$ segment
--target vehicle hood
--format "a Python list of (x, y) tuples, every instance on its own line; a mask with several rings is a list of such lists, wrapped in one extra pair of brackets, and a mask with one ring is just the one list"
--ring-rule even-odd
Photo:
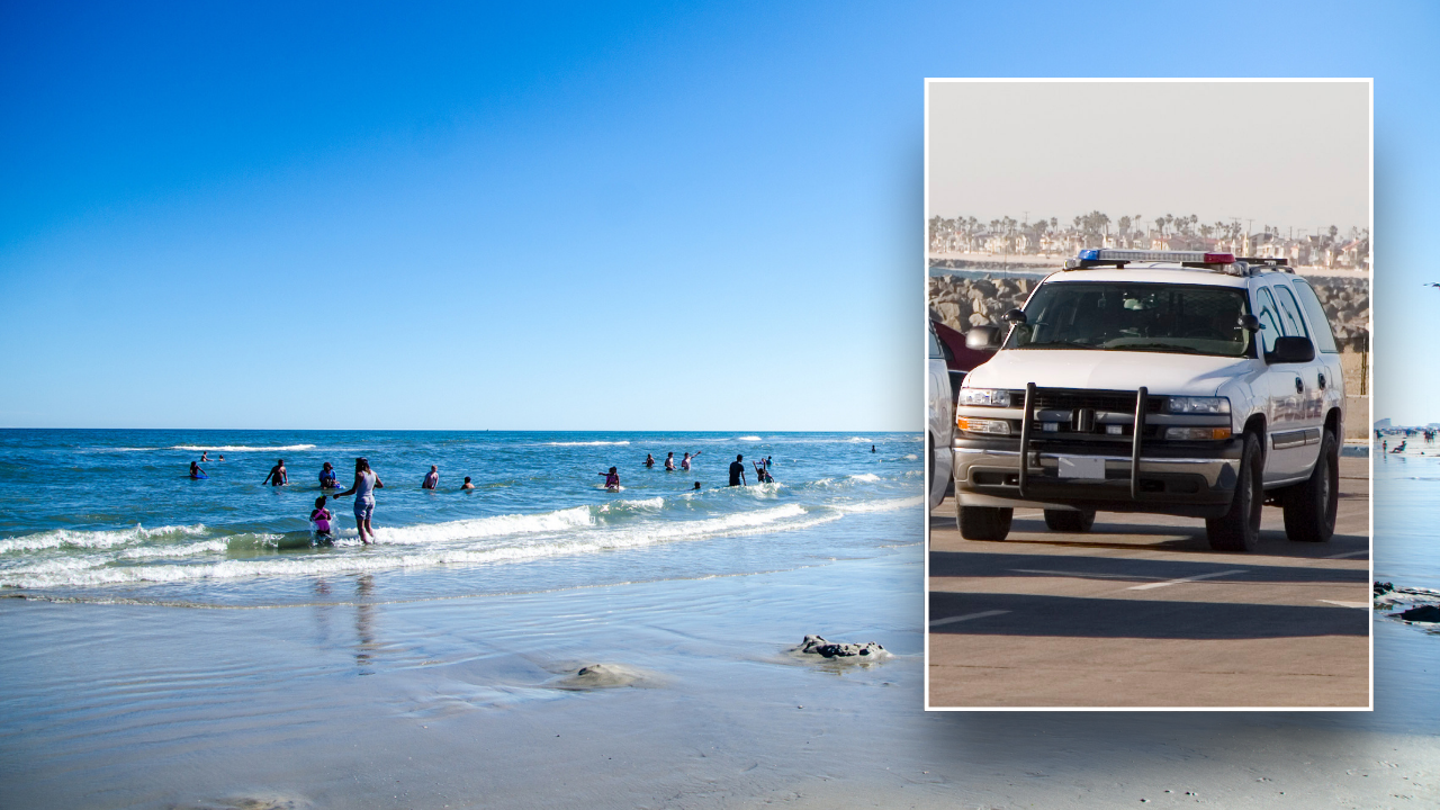
[(1041, 387), (1135, 390), (1144, 385), (1151, 394), (1177, 396), (1214, 396), (1226, 382), (1245, 377), (1257, 361), (1251, 359), (1150, 352), (1051, 349), (1033, 350), (1002, 350), (994, 358), (972, 371), (965, 381), (965, 387), (1023, 389), (1032, 381)]

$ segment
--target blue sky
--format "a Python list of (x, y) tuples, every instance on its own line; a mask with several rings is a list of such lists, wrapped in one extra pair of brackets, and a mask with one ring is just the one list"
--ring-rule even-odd
[[(1440, 14), (1432, 3), (1217, 5), (1111, 4), (1105, 11), (1034, 3), (1013, 10), (958, 4), (776, 3), (428, 4), (417, 9), (375, 4), (4, 4), (0, 20), (0, 426), (467, 429), (920, 430), (923, 338), (923, 79), (928, 76), (1334, 76), (1375, 78), (1377, 418), (1440, 420), (1440, 375), (1430, 374), (1430, 325), (1440, 301), (1435, 241), (1440, 64), (1432, 55)], [(1006, 126), (979, 113), (976, 126)]]

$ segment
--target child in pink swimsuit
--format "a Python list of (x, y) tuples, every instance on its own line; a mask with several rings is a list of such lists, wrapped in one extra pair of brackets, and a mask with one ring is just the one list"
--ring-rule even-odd
[(331, 521), (334, 519), (331, 512), (325, 508), (326, 496), (319, 496), (315, 502), (315, 507), (310, 516), (310, 520), (315, 525), (316, 541), (322, 545), (329, 545), (333, 544)]

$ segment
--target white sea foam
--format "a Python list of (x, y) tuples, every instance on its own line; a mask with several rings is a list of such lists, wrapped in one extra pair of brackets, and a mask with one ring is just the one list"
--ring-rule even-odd
[(919, 459), (919, 456), (915, 454), (908, 454), (903, 458), (906, 460), (915, 461)]
[[(161, 583), (265, 577), (325, 576), (445, 565), (521, 562), (535, 559), (777, 531), (804, 529), (842, 518), (841, 511), (833, 509), (807, 510), (798, 505), (790, 504), (759, 510), (688, 522), (648, 522), (616, 528), (593, 521), (588, 506), (531, 516), (520, 515), (433, 525), (379, 529), (378, 543), (361, 553), (307, 554), (257, 559), (181, 560), (166, 562), (156, 553), (147, 564), (110, 564), (113, 558), (105, 554), (40, 559), (0, 572), (0, 585), (25, 588), (68, 587)], [(339, 547), (355, 545), (349, 533), (336, 541)], [(507, 525), (521, 533), (507, 535), (502, 529)]]
[(737, 438), (737, 441), (755, 442), (762, 441), (762, 438), (759, 436), (742, 436)]
[(52, 530), (8, 539), (0, 540), (0, 553), (65, 548), (90, 549), (105, 549), (153, 539), (161, 540), (173, 537), (197, 536), (207, 531), (206, 526), (199, 524), (191, 526), (165, 526), (149, 530), (138, 524), (128, 529), (87, 531), (64, 529)]
[(871, 482), (876, 482), (880, 481), (880, 477), (878, 475), (871, 473), (862, 473), (846, 477), (851, 481)]
[(599, 441), (577, 442), (547, 442), (546, 446), (566, 447), (581, 446), (627, 446), (632, 443), (626, 439), (621, 441)]
[(220, 446), (214, 445), (176, 445), (164, 449), (171, 450), (180, 450), (202, 452), (206, 451), (213, 452), (265, 452), (288, 451), (303, 451), (317, 449), (315, 444), (296, 444), (290, 445), (261, 447), (257, 446), (233, 445)]
[(868, 513), (890, 511), (901, 509), (920, 507), (925, 499), (920, 496), (906, 498), (859, 502), (855, 503), (844, 503), (830, 504), (834, 508), (845, 513)]

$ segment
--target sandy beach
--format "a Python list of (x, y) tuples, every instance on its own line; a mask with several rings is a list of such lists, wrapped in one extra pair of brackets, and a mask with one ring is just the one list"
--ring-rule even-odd
[[(1342, 807), (1425, 807), (1440, 799), (1440, 749), (1433, 737), (1440, 701), (1429, 675), (1440, 662), (1436, 638), (1387, 621), (1377, 627), (1377, 711), (1373, 713), (928, 713), (922, 712), (921, 545), (900, 537), (894, 549), (867, 559), (826, 560), (792, 571), (532, 593), (396, 602), (372, 600), (379, 588), (362, 576), (327, 580), (328, 603), (259, 609), (187, 608), (0, 600), (0, 679), (6, 684), (0, 732), (0, 807), (135, 808), (760, 807), (1095, 807), (1099, 806)], [(871, 667), (799, 660), (786, 651), (811, 632), (836, 640), (881, 642), (895, 657)], [(574, 673), (596, 663), (616, 677), (589, 684)]]

